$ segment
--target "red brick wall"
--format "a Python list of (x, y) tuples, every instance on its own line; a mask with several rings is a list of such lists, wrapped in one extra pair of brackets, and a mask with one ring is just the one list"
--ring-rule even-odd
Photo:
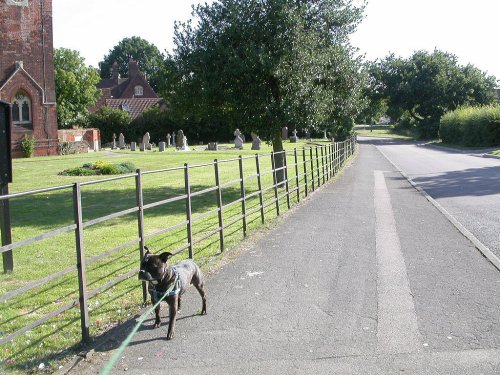
[[(10, 5), (8, 0), (3, 0), (0, 5), (0, 99), (11, 102), (16, 92), (20, 89), (24, 90), (30, 97), (32, 104), (32, 116), (33, 130), (27, 130), (17, 126), (12, 129), (12, 144), (14, 157), (23, 155), (19, 148), (19, 141), (25, 134), (32, 135), (37, 139), (35, 155), (46, 155), (57, 154), (58, 150), (56, 109), (55, 102), (55, 89), (53, 59), (52, 17), (52, 0), (28, 1), (26, 6)], [(16, 61), (22, 61), (24, 71), (20, 71), (12, 78), (12, 74), (16, 71)]]

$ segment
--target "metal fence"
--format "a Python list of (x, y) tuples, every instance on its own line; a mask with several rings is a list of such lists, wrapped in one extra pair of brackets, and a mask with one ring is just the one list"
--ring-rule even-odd
[[(197, 244), (214, 236), (218, 237), (220, 252), (225, 246), (226, 230), (239, 222), (244, 235), (248, 231), (248, 219), (258, 217), (263, 224), (271, 209), (278, 216), (282, 207), (289, 208), (332, 178), (355, 150), (356, 140), (355, 136), (346, 141), (338, 142), (281, 152), (282, 159), (275, 153), (254, 155), (224, 160), (215, 160), (211, 163), (194, 165), (186, 164), (181, 167), (144, 172), (139, 169), (133, 174), (1, 196), (0, 201), (1, 205), (26, 197), (66, 190), (71, 196), (73, 223), (18, 241), (0, 246), (0, 253), (10, 252), (73, 231), (76, 254), (75, 264), (40, 279), (25, 283), (22, 287), (0, 296), (0, 304), (76, 271), (78, 278), (78, 297), (19, 329), (0, 338), (0, 346), (29, 331), (68, 310), (79, 306), (82, 341), (90, 340), (89, 300), (137, 273), (139, 261), (143, 257), (145, 244), (158, 236), (167, 236), (174, 231), (185, 231), (185, 243), (170, 252), (175, 254), (184, 253), (191, 259), (196, 255), (193, 249)], [(86, 186), (99, 185), (109, 182), (123, 183), (132, 180), (135, 187), (135, 204), (131, 207), (94, 218), (84, 220), (84, 206), (82, 202), (82, 188)], [(89, 228), (131, 214), (136, 216), (137, 230), (132, 239), (113, 248), (90, 257), (85, 256), (86, 243), (84, 234)], [(102, 259), (129, 247), (135, 247), (137, 265), (117, 277), (91, 289), (87, 286), (87, 268)], [(152, 199), (145, 204), (143, 181), (146, 176), (159, 174), (166, 177), (172, 173), (183, 176), (183, 190), (166, 199)], [(182, 205), (186, 215), (174, 225), (146, 232), (145, 212), (156, 208), (173, 204)], [(200, 189), (193, 184), (191, 177), (196, 170), (203, 170), (204, 175), (213, 173), (214, 185)], [(215, 203), (211, 210), (193, 209), (193, 198), (207, 195)], [(224, 165), (238, 165), (237, 178), (224, 182), (221, 170)], [(198, 232), (193, 231), (193, 225), (207, 220), (212, 217), (215, 224)], [(147, 297), (146, 286), (143, 282), (141, 291), (145, 302)], [(284, 162), (282, 167), (276, 167), (278, 158)], [(228, 189), (232, 189), (232, 195), (225, 195)]]

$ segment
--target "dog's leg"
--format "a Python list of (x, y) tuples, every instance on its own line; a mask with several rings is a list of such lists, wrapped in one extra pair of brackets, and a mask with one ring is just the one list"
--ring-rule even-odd
[[(155, 321), (154, 328), (159, 328), (161, 324), (160, 313), (160, 305), (158, 305), (155, 309)], [(154, 305), (154, 302), (153, 303)]]
[(178, 311), (182, 310), (181, 309), (181, 296), (179, 293), (178, 298)]
[(204, 290), (204, 286), (202, 282), (198, 282), (200, 283), (194, 284), (194, 285), (197, 290), (202, 298), (202, 308), (201, 315), (205, 315), (207, 314), (206, 307), (206, 295)]
[(168, 301), (169, 309), (169, 324), (167, 336), (167, 340), (171, 340), (174, 336), (175, 332), (175, 327), (176, 317), (178, 305), (178, 296), (173, 296), (172, 300)]

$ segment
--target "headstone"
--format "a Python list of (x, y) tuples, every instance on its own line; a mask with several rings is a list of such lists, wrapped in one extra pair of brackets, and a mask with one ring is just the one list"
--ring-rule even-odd
[(170, 144), (174, 147), (176, 147), (176, 136), (174, 131), (172, 134), (172, 144)]
[(139, 145), (139, 147), (140, 151), (144, 151), (146, 150), (146, 146), (145, 144), (141, 142)]
[(130, 147), (131, 151), (136, 151), (136, 142), (131, 142), (131, 143)]
[(166, 147), (166, 142), (159, 142), (159, 152), (164, 152)]
[(209, 142), (208, 145), (207, 150), (215, 151), (218, 150), (218, 146), (217, 142)]
[(119, 135), (118, 147), (121, 149), (125, 149), (125, 141), (124, 136), (121, 132)]
[(295, 128), (292, 132), (292, 136), (290, 138), (290, 142), (292, 143), (296, 143), (299, 139), (297, 135), (297, 131)]
[(117, 148), (116, 145), (116, 135), (117, 134), (113, 133), (112, 138), (112, 148), (113, 150)]
[(287, 127), (283, 127), (282, 130), (282, 140), (287, 140), (288, 138), (288, 129)]
[[(147, 133), (143, 136), (142, 142), (144, 150), (145, 149), (151, 149), (150, 142), (150, 137), (149, 132), (145, 132)], [(141, 147), (141, 151), (145, 151), (142, 149)]]
[(242, 133), (238, 130), (240, 129), (236, 129), (234, 133), (235, 138), (234, 142), (235, 148), (239, 149), (243, 149), (243, 142)]
[(310, 141), (311, 139), (311, 134), (308, 132), (306, 132), (306, 140)]
[(167, 138), (166, 136), (167, 140), (167, 147), (170, 147), (171, 145), (171, 136), (168, 132), (167, 134)]
[(179, 130), (177, 136), (177, 146), (180, 150), (181, 149), (185, 146), (184, 141), (185, 139), (184, 134), (182, 130)]
[(324, 135), (323, 139), (326, 140), (328, 139), (327, 135), (327, 131), (328, 130), (324, 129)]
[(258, 135), (252, 132), (251, 134), (252, 140), (252, 145), (251, 150), (260, 150), (261, 148), (261, 141)]

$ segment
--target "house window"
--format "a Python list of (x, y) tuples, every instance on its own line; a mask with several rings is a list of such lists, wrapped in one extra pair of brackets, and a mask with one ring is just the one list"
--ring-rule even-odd
[(143, 87), (139, 85), (137, 87), (136, 85), (134, 89), (135, 93), (135, 96), (143, 96)]
[(12, 123), (16, 125), (22, 126), (28, 128), (32, 128), (32, 108), (31, 101), (28, 95), (23, 91), (18, 91), (12, 101)]

